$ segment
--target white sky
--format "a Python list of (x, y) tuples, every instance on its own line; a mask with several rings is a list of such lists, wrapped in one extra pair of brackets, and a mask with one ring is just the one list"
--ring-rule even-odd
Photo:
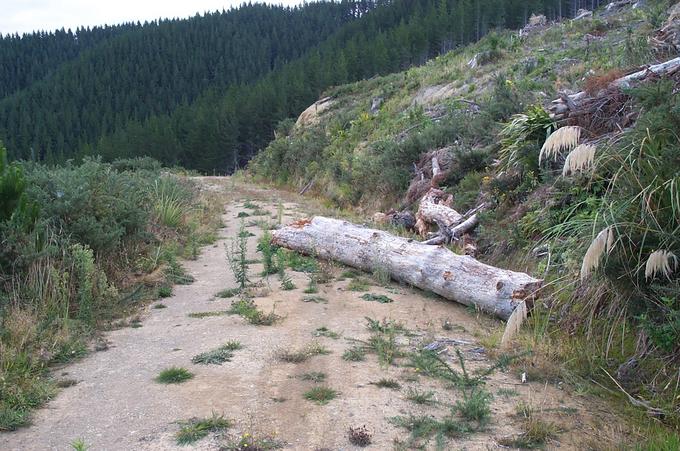
[[(224, 9), (241, 4), (245, 0), (117, 0), (113, 1), (87, 0), (0, 0), (0, 34), (20, 33), (42, 30), (50, 31), (62, 28), (75, 30), (78, 26), (110, 25), (125, 22), (151, 20), (160, 18), (189, 17), (199, 13)], [(291, 5), (302, 3), (302, 0), (263, 0), (267, 3)]]

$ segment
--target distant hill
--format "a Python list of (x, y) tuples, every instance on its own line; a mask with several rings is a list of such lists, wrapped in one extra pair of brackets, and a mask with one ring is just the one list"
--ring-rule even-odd
[[(271, 140), (278, 121), (298, 114), (330, 86), (394, 72), (425, 63), (428, 59), (475, 40), (494, 29), (520, 27), (534, 11), (553, 17), (571, 12), (579, 5), (599, 2), (578, 0), (344, 0), (340, 2), (309, 3), (297, 8), (245, 4), (238, 9), (181, 20), (172, 20), (76, 32), (6, 37), (0, 42), (0, 67), (11, 67), (0, 80), (0, 136), (8, 148), (10, 158), (57, 162), (90, 154), (100, 154), (107, 158), (150, 155), (168, 164), (177, 164), (205, 171), (228, 172), (241, 165)], [(45, 59), (45, 65), (36, 64), (27, 54), (58, 54)]]

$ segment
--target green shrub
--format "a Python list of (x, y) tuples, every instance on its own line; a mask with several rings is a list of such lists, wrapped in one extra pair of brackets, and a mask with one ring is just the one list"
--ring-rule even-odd
[(95, 159), (85, 159), (82, 165), (76, 166), (70, 163), (62, 167), (49, 168), (38, 165), (26, 165), (27, 188), (26, 192), (29, 199), (41, 206), (40, 217), (56, 229), (71, 237), (72, 240), (88, 246), (96, 253), (110, 252), (117, 248), (125, 240), (143, 235), (149, 217), (147, 205), (147, 186), (150, 181), (140, 174), (113, 171), (110, 166)]
[(515, 115), (510, 122), (506, 124), (500, 133), (500, 140), (501, 148), (499, 154), (500, 166), (502, 171), (538, 172), (538, 157), (541, 146), (549, 135), (556, 127), (546, 111), (541, 106), (534, 106), (527, 109), (525, 113)]
[(30, 213), (26, 211), (29, 207), (27, 200), (24, 194), (27, 184), (23, 170), (18, 166), (14, 164), (10, 165), (7, 160), (6, 150), (0, 141), (0, 222), (8, 221), (17, 213)]
[(171, 297), (173, 293), (173, 289), (171, 285), (161, 285), (158, 289), (158, 297), (161, 298), (166, 298)]

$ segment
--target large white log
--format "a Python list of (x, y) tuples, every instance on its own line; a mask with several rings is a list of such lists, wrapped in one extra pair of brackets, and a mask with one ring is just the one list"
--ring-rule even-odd
[(427, 245), (382, 231), (363, 227), (341, 220), (315, 216), (313, 219), (300, 221), (273, 232), (273, 243), (302, 253), (336, 261), (367, 271), (373, 271), (379, 268), (388, 272), (393, 279), (437, 294), (465, 305), (473, 305), (486, 312), (507, 320), (521, 301), (530, 301), (542, 285), (542, 281), (526, 274), (497, 268), (480, 262), (469, 256), (458, 255), (443, 247)]

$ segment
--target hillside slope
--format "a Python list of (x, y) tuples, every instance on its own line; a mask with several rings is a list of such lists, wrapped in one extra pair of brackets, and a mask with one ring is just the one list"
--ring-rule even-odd
[[(478, 246), (480, 260), (545, 276), (548, 286), (530, 321), (530, 333), (517, 343), (532, 352), (522, 367), (533, 375), (554, 382), (594, 380), (628, 404), (630, 398), (620, 390), (635, 394), (640, 411), (662, 412), (667, 423), (677, 427), (680, 411), (674, 381), (678, 351), (680, 294), (676, 255), (680, 255), (678, 235), (680, 204), (678, 118), (679, 73), (646, 76), (646, 80), (623, 89), (611, 82), (624, 75), (677, 56), (678, 6), (664, 0), (633, 8), (633, 1), (578, 20), (550, 24), (538, 18), (520, 32), (493, 33), (476, 44), (448, 53), (419, 68), (330, 89), (294, 123), (281, 127), (279, 136), (249, 166), (250, 173), (264, 181), (300, 189), (333, 205), (352, 209), (371, 217), (376, 210), (416, 210), (421, 196), (434, 183), (453, 195), (455, 209), (462, 212), (483, 203), (488, 206), (473, 240)], [(552, 120), (545, 108), (560, 94), (583, 90), (586, 99), (568, 119)], [(445, 176), (433, 180), (432, 156), (437, 156)]]
[[(0, 100), (0, 139), (6, 143), (11, 158), (55, 162), (97, 154), (109, 159), (150, 155), (169, 165), (179, 165), (207, 172), (229, 172), (245, 163), (272, 139), (276, 122), (298, 113), (326, 88), (423, 64), (429, 59), (458, 46), (477, 40), (493, 29), (522, 26), (532, 12), (543, 12), (551, 17), (573, 14), (578, 2), (567, 0), (475, 0), (345, 0), (338, 2), (311, 2), (295, 9), (245, 4), (238, 9), (187, 19), (146, 24), (105, 41), (55, 68), (49, 75)], [(16, 72), (25, 72), (32, 67), (23, 59), (17, 62)], [(20, 48), (24, 40), (8, 42)]]

